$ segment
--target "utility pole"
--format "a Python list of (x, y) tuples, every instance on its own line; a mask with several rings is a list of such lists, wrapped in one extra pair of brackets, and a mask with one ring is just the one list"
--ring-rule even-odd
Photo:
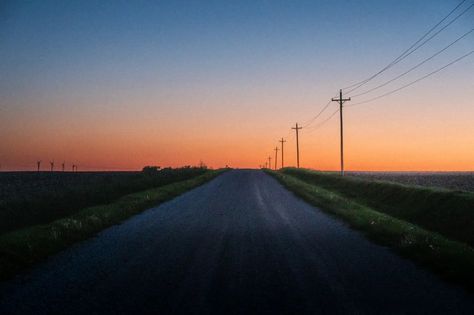
[(282, 139), (278, 141), (281, 143), (281, 168), (284, 168), (284, 142), (285, 142), (287, 141), (282, 138)]
[(341, 176), (344, 176), (344, 152), (343, 131), (343, 105), (346, 101), (350, 101), (351, 99), (350, 97), (345, 99), (343, 97), (342, 93), (342, 89), (340, 89), (339, 99), (333, 98), (332, 97), (332, 101), (337, 102), (339, 103), (340, 121), (340, 154), (341, 172)]
[(54, 161), (50, 161), (51, 172), (53, 172), (54, 166)]
[(299, 142), (298, 131), (302, 129), (302, 127), (298, 127), (298, 123), (296, 123), (296, 127), (292, 127), (296, 132), (296, 136), (297, 152), (297, 167), (298, 169), (300, 164), (299, 161)]
[(37, 166), (37, 170), (39, 173), (40, 169), (41, 161), (40, 160), (36, 162)]
[(65, 162), (63, 162), (62, 165), (62, 172), (66, 171), (65, 170)]
[(275, 147), (275, 170), (277, 170), (277, 160), (279, 148), (277, 147)]
[(272, 166), (271, 161), (271, 156), (269, 156), (268, 159), (268, 168), (271, 169), (271, 164)]

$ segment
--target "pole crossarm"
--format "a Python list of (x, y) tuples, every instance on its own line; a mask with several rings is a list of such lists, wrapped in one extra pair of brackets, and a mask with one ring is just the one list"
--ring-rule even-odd
[(281, 168), (284, 168), (284, 143), (287, 141), (283, 139), (285, 138), (280, 138), (282, 139), (278, 141), (281, 143)]
[(299, 130), (300, 130), (303, 128), (298, 126), (298, 123), (296, 123), (295, 127), (290, 128), (296, 131), (296, 136), (297, 152), (297, 168), (301, 167), (300, 166), (299, 157)]
[(340, 152), (341, 158), (340, 156), (341, 170), (341, 176), (344, 176), (344, 151), (343, 130), (343, 104), (348, 101), (351, 101), (351, 98), (343, 98), (342, 88), (341, 90), (340, 88), (339, 98), (332, 98), (332, 101), (337, 102), (339, 103), (340, 109), (339, 107), (340, 119)]

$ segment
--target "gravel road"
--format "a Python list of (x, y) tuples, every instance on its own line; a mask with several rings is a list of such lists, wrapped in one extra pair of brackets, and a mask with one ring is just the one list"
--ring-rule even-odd
[(459, 288), (447, 284), (408, 261), (398, 257), (386, 248), (371, 243), (360, 233), (297, 198), (285, 189), (274, 179), (260, 171), (236, 170), (227, 172), (206, 184), (104, 231), (94, 238), (76, 245), (53, 257), (30, 272), (0, 285), (0, 314), (166, 314), (170, 313), (233, 314), (265, 313), (270, 314), (474, 314), (474, 298)]

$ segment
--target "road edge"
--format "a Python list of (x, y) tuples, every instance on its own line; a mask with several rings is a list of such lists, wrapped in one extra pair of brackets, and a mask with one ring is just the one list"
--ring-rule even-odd
[(265, 172), (276, 179), (287, 189), (302, 199), (328, 213), (341, 219), (355, 229), (363, 232), (366, 237), (374, 242), (392, 249), (401, 256), (409, 259), (439, 276), (446, 281), (459, 285), (472, 293), (474, 289), (474, 249), (466, 244), (457, 241), (453, 241), (441, 235), (422, 228), (416, 225), (393, 217), (361, 204), (357, 203), (334, 192), (322, 188), (318, 186), (309, 184), (295, 177), (266, 169)]
[(143, 191), (126, 195), (109, 204), (87, 207), (71, 216), (56, 220), (47, 224), (34, 226), (10, 232), (0, 236), (0, 281), (6, 280), (44, 260), (48, 257), (58, 253), (76, 243), (90, 238), (105, 229), (118, 224), (143, 211), (172, 199), (186, 192), (210, 181), (226, 171), (226, 169), (209, 171), (196, 177)]

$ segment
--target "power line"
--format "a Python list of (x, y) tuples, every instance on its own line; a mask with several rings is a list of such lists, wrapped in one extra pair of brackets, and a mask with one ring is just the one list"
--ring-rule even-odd
[[(422, 36), (396, 58), (380, 70), (366, 79), (346, 87), (343, 89), (350, 89), (346, 94), (352, 93), (366, 84), (387, 70), (391, 68), (409, 56), (422, 47), (468, 12), (474, 5), (470, 5), (439, 29), (435, 31), (445, 21), (459, 8), (467, 1), (463, 0), (451, 10), (448, 14), (432, 27)], [(297, 167), (299, 167), (299, 146), (298, 131), (303, 128), (313, 132), (321, 127), (329, 121), (339, 112), (340, 114), (340, 130), (341, 152), (341, 175), (344, 175), (343, 115), (342, 109), (344, 103), (351, 100), (351, 98), (342, 98), (342, 88), (339, 93), (339, 98), (333, 98), (324, 105), (318, 113), (300, 126), (292, 127), (288, 132), (289, 134), (292, 130), (296, 130), (297, 162)], [(364, 92), (352, 96), (357, 97), (367, 94), (387, 85), (411, 72), (437, 56), (473, 32), (473, 28), (445, 47), (394, 78)], [(349, 105), (349, 107), (368, 103), (395, 93), (406, 88), (431, 76), (467, 57), (474, 53), (474, 50), (429, 73), (413, 81), (398, 88), (368, 100), (361, 102)], [(308, 128), (307, 127), (314, 123), (329, 107), (333, 100), (339, 103), (339, 108), (328, 117), (315, 126)], [(275, 169), (277, 168), (278, 150), (278, 146), (275, 149)], [(271, 169), (271, 155), (265, 164)], [(282, 139), (282, 166), (283, 168), (283, 137)]]
[(369, 93), (387, 85), (392, 82), (397, 80), (407, 74), (429, 61), (443, 52), (470, 34), (474, 31), (474, 28), (467, 32), (445, 47), (416, 65), (406, 71), (392, 79), (387, 81), (386, 82), (368, 90), (364, 92), (351, 96), (353, 98), (361, 96)]
[[(311, 119), (305, 122), (302, 127), (304, 128), (312, 124), (316, 119), (320, 117), (323, 112), (328, 108), (332, 101), (330, 99), (323, 107), (319, 113), (311, 118)], [(337, 97), (338, 95), (338, 93), (337, 93), (332, 97)]]
[[(422, 41), (433, 31), (440, 25), (460, 7), (467, 0), (463, 0), (442, 19), (420, 38), (400, 55), (391, 62), (386, 66), (368, 78), (357, 83), (351, 85), (342, 89), (351, 89), (345, 93), (350, 93), (358, 89), (382, 73), (394, 66), (414, 52), (423, 46), (429, 41), (453, 23), (463, 15), (474, 6), (474, 3), (466, 9), (457, 16), (446, 25), (437, 32), (423, 42)], [(422, 43), (418, 45), (421, 41)]]
[(335, 110), (330, 116), (311, 129), (308, 133), (308, 134), (312, 133), (320, 128), (334, 117), (339, 111), (339, 109)]
[(413, 81), (398, 88), (378, 96), (368, 100), (353, 104), (347, 106), (349, 106), (350, 107), (367, 103), (371, 102), (392, 94), (404, 89), (431, 76), (458, 62), (474, 53), (474, 49), (468, 53), (454, 60), (440, 68), (437, 69)]
[(312, 124), (316, 119), (320, 117), (320, 116), (329, 106), (332, 102), (333, 101), (329, 100), (320, 111), (318, 114), (313, 117), (308, 121), (304, 124), (303, 125), (302, 127), (305, 128)]

